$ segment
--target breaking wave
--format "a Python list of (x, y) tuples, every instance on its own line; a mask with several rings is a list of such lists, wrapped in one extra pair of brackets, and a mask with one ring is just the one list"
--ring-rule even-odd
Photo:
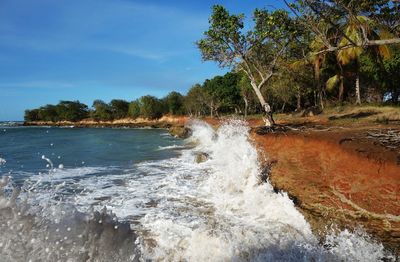
[[(7, 176), (1, 181), (0, 210), (0, 253), (3, 261), (26, 261), (30, 260), (55, 261), (131, 261), (136, 260), (153, 261), (359, 261), (396, 260), (393, 256), (384, 249), (382, 245), (361, 231), (352, 232), (348, 231), (332, 232), (322, 241), (313, 235), (310, 226), (285, 193), (275, 193), (269, 182), (261, 183), (259, 176), (261, 170), (256, 149), (249, 139), (249, 128), (241, 121), (229, 121), (216, 131), (206, 123), (197, 121), (192, 123), (193, 134), (187, 142), (196, 146), (179, 148), (162, 148), (166, 150), (181, 150), (180, 156), (163, 160), (141, 162), (128, 169), (121, 170), (115, 167), (91, 167), (68, 169), (50, 167), (49, 173), (31, 176), (18, 191)], [(203, 162), (196, 161), (199, 154), (206, 156)]]

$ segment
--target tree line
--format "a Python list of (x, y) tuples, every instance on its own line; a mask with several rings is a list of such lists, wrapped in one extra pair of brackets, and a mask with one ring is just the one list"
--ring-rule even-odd
[(273, 112), (283, 112), (300, 111), (305, 108), (313, 107), (321, 111), (327, 106), (347, 104), (378, 103), (400, 104), (400, 1), (380, 0), (299, 0), (290, 3), (283, 0), (289, 11), (281, 9), (270, 10), (264, 9), (255, 9), (253, 13), (253, 24), (245, 25), (244, 14), (231, 14), (227, 9), (220, 5), (213, 6), (208, 29), (196, 43), (204, 61), (216, 61), (220, 67), (231, 69), (227, 74), (208, 79), (191, 87), (185, 96), (175, 91), (160, 99), (149, 95), (130, 102), (116, 99), (108, 103), (98, 100), (94, 101), (91, 108), (77, 101), (61, 101), (56, 105), (48, 105), (25, 112), (25, 120), (30, 121), (58, 121), (65, 120), (76, 121), (88, 118), (99, 120), (110, 120), (128, 117), (135, 118), (140, 117), (154, 119), (166, 114), (198, 116), (218, 116), (222, 114), (239, 114), (243, 115), (260, 113), (264, 115), (266, 125), (274, 125)]
[(150, 95), (143, 96), (130, 102), (122, 99), (114, 99), (107, 103), (101, 100), (94, 100), (91, 107), (78, 101), (61, 101), (55, 105), (49, 104), (38, 108), (25, 111), (25, 121), (78, 121), (89, 118), (98, 121), (109, 121), (126, 118), (135, 118), (157, 119), (165, 115), (169, 115), (212, 116), (219, 116), (220, 114), (243, 113), (256, 113), (259, 109), (255, 100), (247, 91), (248, 87), (243, 74), (239, 72), (238, 73), (230, 72), (224, 75), (205, 80), (203, 84), (196, 84), (190, 88), (186, 95), (173, 91), (161, 99)]

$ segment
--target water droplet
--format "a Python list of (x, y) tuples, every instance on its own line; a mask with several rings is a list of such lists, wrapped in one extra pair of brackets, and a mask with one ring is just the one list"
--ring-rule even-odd
[(58, 168), (61, 169), (65, 168), (64, 167), (64, 165), (63, 164), (59, 164)]

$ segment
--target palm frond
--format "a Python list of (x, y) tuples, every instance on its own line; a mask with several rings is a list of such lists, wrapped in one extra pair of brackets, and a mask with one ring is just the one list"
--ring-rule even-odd
[(334, 89), (337, 85), (339, 83), (340, 77), (339, 75), (335, 75), (331, 77), (327, 80), (326, 85), (326, 89), (330, 91)]

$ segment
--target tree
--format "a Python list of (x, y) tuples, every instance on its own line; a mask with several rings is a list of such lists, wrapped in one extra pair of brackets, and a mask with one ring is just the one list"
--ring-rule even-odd
[(244, 115), (246, 118), (248, 114), (248, 110), (250, 102), (251, 93), (252, 89), (249, 78), (245, 75), (242, 75), (240, 80), (238, 84), (240, 88), (240, 93), (245, 105), (244, 110)]
[(94, 109), (92, 117), (96, 120), (111, 120), (113, 119), (113, 115), (111, 107), (108, 104), (101, 100), (95, 100), (92, 105), (92, 106)]
[(398, 83), (400, 83), (400, 48), (392, 48), (390, 57), (382, 61), (376, 56), (372, 53), (366, 53), (360, 57), (360, 74), (364, 81), (368, 81), (372, 85), (378, 87), (381, 95), (387, 99), (391, 98), (390, 99), (392, 103), (399, 103), (400, 87)]
[(254, 12), (254, 21), (255, 25), (253, 29), (246, 32), (243, 31), (244, 26), (243, 22), (244, 14), (236, 15), (232, 15), (223, 7), (219, 5), (215, 5), (210, 19), (210, 26), (208, 31), (204, 32), (204, 38), (198, 41), (197, 44), (201, 52), (203, 60), (217, 61), (220, 67), (238, 67), (246, 73), (250, 80), (251, 85), (265, 113), (265, 125), (270, 126), (274, 124), (271, 107), (265, 99), (262, 93), (262, 89), (276, 73), (280, 59), (282, 59), (286, 48), (294, 35), (295, 31), (293, 22), (285, 11), (281, 10), (270, 12), (264, 9), (256, 9)]
[(191, 116), (201, 116), (206, 114), (207, 112), (206, 108), (207, 106), (207, 101), (209, 101), (209, 95), (208, 95), (200, 84), (195, 84), (188, 92), (185, 98), (184, 103), (185, 108), (187, 113)]
[(78, 101), (61, 101), (56, 105), (56, 109), (57, 115), (59, 120), (70, 121), (79, 121), (83, 119), (88, 117), (88, 106)]
[(146, 118), (152, 119), (156, 119), (161, 117), (163, 113), (163, 105), (161, 101), (157, 98), (153, 96), (148, 95), (146, 96), (142, 96), (140, 99), (140, 115)]
[(129, 107), (129, 102), (119, 99), (112, 99), (110, 103), (110, 109), (112, 113), (114, 119), (119, 119), (124, 118), (127, 116)]
[(40, 121), (41, 119), (39, 117), (39, 109), (35, 109), (31, 110), (25, 110), (24, 120), (27, 121)]
[[(362, 36), (365, 35), (370, 37), (374, 36), (379, 38), (379, 32), (374, 32), (372, 29), (372, 21), (368, 18), (364, 16), (358, 16), (356, 17), (351, 17), (345, 26), (345, 34), (348, 36), (342, 38), (339, 43), (340, 46), (347, 46), (350, 42), (358, 42), (362, 41)], [(353, 46), (345, 49), (340, 49), (337, 54), (338, 61), (342, 65), (346, 65), (353, 61), (355, 62), (356, 74), (355, 88), (356, 98), (356, 104), (360, 105), (361, 101), (359, 65), (359, 58), (365, 49), (357, 46)], [(390, 55), (388, 47), (385, 45), (380, 45), (379, 48), (373, 49), (376, 53), (384, 58), (388, 58)], [(370, 46), (369, 50), (372, 50)]]
[(183, 107), (184, 101), (184, 97), (180, 93), (173, 91), (174, 92), (170, 92), (165, 98), (168, 110), (167, 110), (169, 114), (174, 115), (179, 115), (183, 114), (184, 110), (184, 105)]
[(57, 113), (57, 107), (54, 105), (49, 104), (45, 106), (39, 108), (38, 116), (39, 120), (44, 121), (50, 121), (55, 122), (60, 120)]
[[(319, 52), (334, 52), (345, 49), (358, 47), (363, 48), (386, 45), (400, 44), (400, 15), (398, 1), (386, 0), (360, 0), (356, 1), (340, 0), (299, 0), (293, 3), (284, 0), (285, 3), (298, 18), (304, 26), (308, 28), (323, 41), (325, 48)], [(356, 19), (360, 16), (367, 17), (373, 21), (374, 31), (384, 31), (392, 33), (380, 38), (371, 37), (368, 33), (369, 27), (361, 20)], [(361, 33), (358, 40), (354, 42), (341, 25), (351, 20)], [(332, 42), (331, 33), (320, 29), (321, 23), (329, 24), (334, 31), (338, 38), (344, 38), (348, 41), (345, 45), (338, 42)]]
[(129, 102), (128, 116), (132, 117), (133, 118), (138, 118), (140, 115), (140, 103), (138, 99), (136, 100), (135, 100), (130, 103)]

